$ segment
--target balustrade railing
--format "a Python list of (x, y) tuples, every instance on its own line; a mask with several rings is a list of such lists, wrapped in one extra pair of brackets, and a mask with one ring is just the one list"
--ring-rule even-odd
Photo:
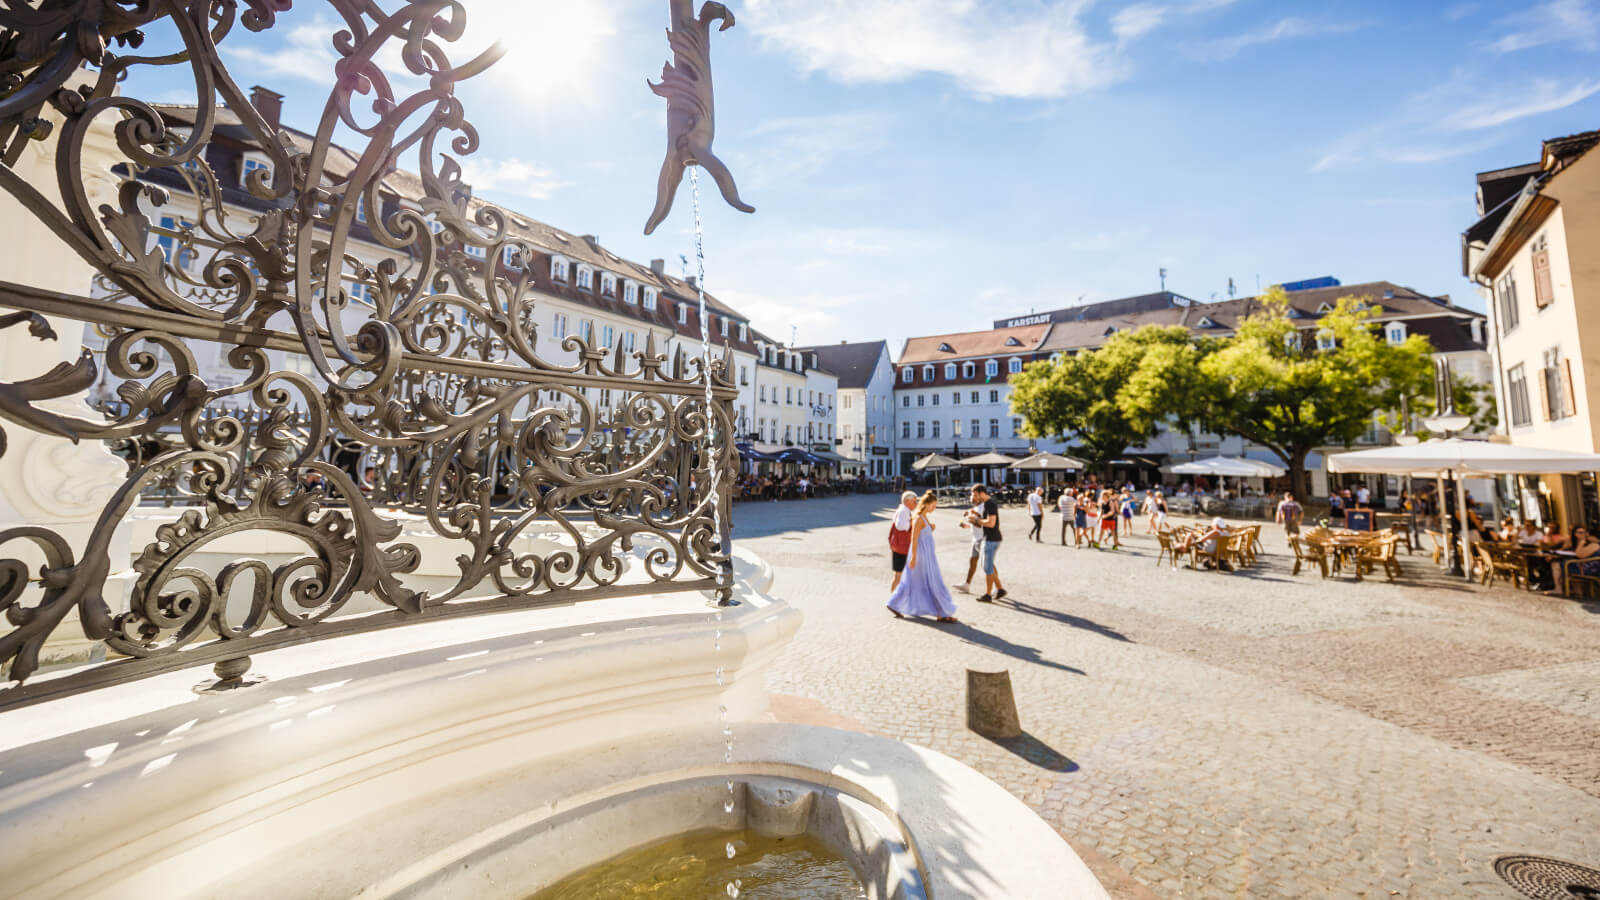
[[(8, 680), (0, 708), (203, 662), (231, 663), (256, 651), (408, 622), (620, 595), (713, 589), (724, 596), (729, 489), (711, 507), (710, 472), (735, 473), (730, 361), (670, 354), (651, 335), (638, 351), (609, 350), (569, 336), (541, 355), (533, 265), (509, 265), (548, 251), (516, 236), (500, 209), (473, 201), (454, 158), (476, 150), (479, 138), (453, 88), (494, 62), (495, 48), (453, 66), (448, 46), (463, 35), (462, 3), (415, 0), (386, 13), (372, 2), (325, 0), (338, 17), (336, 79), (310, 140), (265, 117), (233, 80), (216, 47), (236, 30), (268, 30), (290, 0), (173, 2), (79, 0), (0, 10), (0, 183), (36, 221), (5, 226), (50, 229), (110, 290), (74, 295), (0, 282), (0, 303), (16, 310), (0, 327), (27, 326), (39, 340), (73, 340), (72, 323), (88, 323), (102, 342), (70, 362), (0, 387), (0, 417), (16, 426), (74, 441), (105, 441), (129, 464), (126, 478), (79, 541), (34, 523), (0, 532), (0, 655)], [(187, 72), (197, 100), (181, 128), (161, 106), (120, 92), (139, 69)], [(452, 586), (428, 593), (410, 584), (420, 549), (402, 535), (401, 520), (426, 523), (429, 537), (458, 550)], [(45, 644), (74, 621), (109, 652), (105, 663), (35, 677)], [(216, 541), (251, 531), (290, 536), (305, 552), (284, 563), (244, 557), (207, 569)], [(230, 141), (246, 140), (267, 163), (247, 174), (244, 200), (223, 187), (206, 151), (224, 124)], [(143, 502), (182, 506), (130, 560), (112, 558), (113, 533)], [(34, 183), (18, 173), (25, 150), (41, 144), (51, 152), (51, 184)], [(64, 402), (99, 384), (117, 400), (75, 413)], [(106, 591), (109, 576), (131, 564), (136, 576), (127, 600)], [(390, 255), (376, 264), (354, 250), (358, 213), (366, 240)], [(375, 598), (380, 612), (341, 617), (355, 597)], [(546, 551), (518, 551), (533, 532), (549, 533)], [(416, 176), (396, 180), (396, 165), (414, 152)], [(404, 66), (410, 78), (393, 80), (378, 60)], [(396, 196), (396, 184), (420, 185), (414, 195)]]

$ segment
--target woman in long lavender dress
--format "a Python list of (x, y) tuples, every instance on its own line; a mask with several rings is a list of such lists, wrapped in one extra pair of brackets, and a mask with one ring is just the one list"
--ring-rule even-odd
[(897, 617), (910, 616), (935, 616), (941, 622), (954, 623), (955, 603), (943, 580), (937, 561), (933, 534), (936, 527), (927, 516), (937, 505), (937, 499), (932, 491), (923, 495), (913, 515), (911, 548), (904, 577), (889, 599), (888, 607)]

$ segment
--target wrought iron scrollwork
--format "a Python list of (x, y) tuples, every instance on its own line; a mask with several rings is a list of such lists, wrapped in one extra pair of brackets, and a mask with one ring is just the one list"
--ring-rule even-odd
[[(236, 29), (269, 30), (291, 0), (59, 0), (39, 6), (0, 3), (0, 185), (92, 267), (103, 290), (80, 298), (0, 283), (0, 302), (21, 312), (0, 318), (0, 328), (27, 326), (38, 340), (56, 339), (45, 316), (91, 323), (106, 337), (104, 349), (0, 389), (0, 418), (13, 425), (75, 440), (102, 440), (128, 460), (128, 474), (79, 548), (48, 528), (25, 526), (0, 533), (0, 663), (13, 683), (35, 674), (47, 641), (72, 617), (115, 658), (93, 670), (0, 691), (0, 708), (66, 690), (389, 624), (596, 597), (717, 588), (727, 537), (717, 533), (708, 474), (734, 472), (731, 361), (669, 355), (651, 332), (638, 352), (565, 337), (562, 361), (541, 356), (530, 267), (493, 264), (540, 252), (512, 234), (500, 210), (471, 202), (457, 161), (480, 143), (454, 87), (495, 62), (497, 47), (454, 65), (447, 50), (464, 33), (464, 4), (455, 0), (410, 0), (387, 12), (367, 0), (324, 0), (342, 22), (332, 37), (336, 79), (309, 141), (263, 116), (230, 76), (216, 49)], [(158, 487), (177, 507), (131, 562), (135, 580), (128, 603), (106, 596), (113, 531)], [(259, 212), (242, 216), (206, 153), (223, 116), (267, 159), (242, 181)], [(133, 71), (156, 66), (187, 71), (197, 100), (191, 120), (177, 125), (154, 104), (118, 92)], [(413, 533), (458, 549), (448, 587), (415, 587), (422, 555)], [(108, 133), (115, 149), (115, 190), (97, 199), (88, 146)], [(17, 173), (25, 148), (43, 141), (54, 155), (54, 191)], [(230, 538), (254, 532), (293, 548), (270, 559), (228, 558)], [(74, 415), (47, 403), (100, 383), (113, 385), (116, 400)], [(414, 159), (421, 192), (396, 203), (389, 177), (403, 159)], [(389, 254), (376, 264), (357, 253), (352, 232), (362, 209), (366, 234)], [(228, 379), (208, 375), (193, 347), (217, 343)], [(378, 59), (391, 45), (407, 77), (394, 79)], [(375, 601), (377, 613), (341, 617), (356, 599)], [(140, 56), (143, 45), (182, 49)], [(304, 363), (287, 369), (277, 353)]]

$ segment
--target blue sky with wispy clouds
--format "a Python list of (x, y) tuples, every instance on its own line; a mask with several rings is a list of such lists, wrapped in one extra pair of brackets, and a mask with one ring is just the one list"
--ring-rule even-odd
[[(1384, 278), (1480, 305), (1459, 271), (1459, 233), (1473, 219), (1473, 173), (1535, 160), (1540, 139), (1600, 127), (1600, 0), (1459, 3), (1232, 0), (731, 0), (739, 26), (713, 39), (719, 110), (717, 148), (758, 213), (748, 217), (707, 200), (709, 285), (775, 337), (810, 343), (981, 328), (993, 317), (1155, 290), (1163, 266), (1171, 288), (1201, 301), (1282, 281), (1331, 274), (1349, 283)], [(485, 144), (466, 167), (477, 191), (641, 260), (692, 252), (687, 185), (672, 218), (650, 239), (642, 235), (664, 146), (664, 104), (644, 86), (665, 59), (666, 0), (465, 0), (475, 26), (464, 44), (499, 38), (512, 50), (499, 71), (461, 89)], [(268, 34), (230, 36), (240, 82), (265, 84), (290, 95), (288, 118), (309, 127), (320, 110), (333, 57), (326, 35), (333, 16), (303, 0)]]

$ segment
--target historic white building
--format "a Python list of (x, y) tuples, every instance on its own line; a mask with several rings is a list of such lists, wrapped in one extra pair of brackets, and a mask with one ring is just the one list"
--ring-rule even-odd
[(861, 472), (870, 477), (887, 477), (898, 474), (898, 461), (894, 454), (894, 389), (895, 369), (885, 341), (810, 346), (803, 351), (814, 355), (822, 367), (837, 376), (837, 436), (834, 441), (838, 453), (846, 459), (844, 470)]

